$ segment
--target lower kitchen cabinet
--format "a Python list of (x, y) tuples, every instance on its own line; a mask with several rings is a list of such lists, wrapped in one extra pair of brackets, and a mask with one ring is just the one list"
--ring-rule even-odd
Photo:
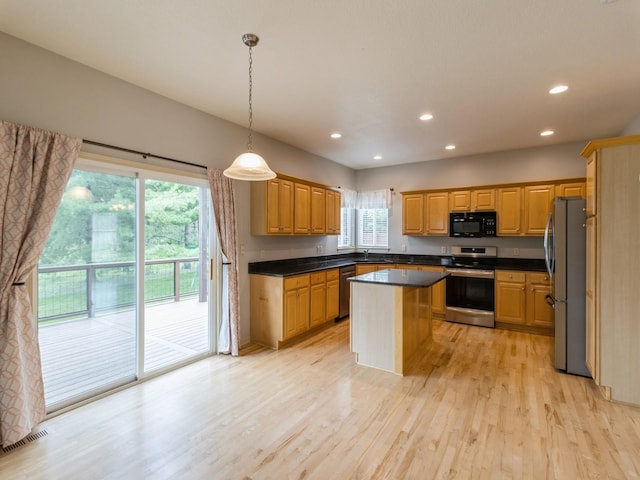
[(332, 269), (324, 271), (316, 272), (310, 274), (310, 281), (311, 285), (310, 290), (310, 327), (314, 327), (329, 321), (333, 321), (339, 316), (339, 269)]
[(378, 264), (356, 264), (356, 275), (360, 275), (376, 271), (387, 269), (391, 269), (396, 268), (396, 264), (386, 263), (382, 263)]
[(554, 326), (554, 314), (553, 309), (546, 301), (546, 295), (551, 293), (551, 283), (547, 274), (540, 272), (533, 272), (502, 270), (495, 270), (495, 314), (497, 326), (517, 329), (552, 335)]
[(331, 269), (326, 271), (326, 321), (334, 321), (339, 315), (339, 269)]
[(324, 270), (320, 272), (315, 272), (310, 274), (310, 281), (311, 285), (310, 290), (310, 326), (315, 326), (324, 323), (326, 319), (326, 274)]
[(286, 340), (307, 331), (309, 327), (310, 311), (310, 300), (309, 275), (301, 275), (284, 279), (284, 310), (283, 315), (284, 319), (283, 326), (283, 334), (282, 339)]
[(309, 331), (332, 322), (339, 314), (339, 269), (331, 269), (323, 271), (287, 277), (280, 277), (254, 274), (250, 275), (250, 308), (251, 342), (277, 349)]

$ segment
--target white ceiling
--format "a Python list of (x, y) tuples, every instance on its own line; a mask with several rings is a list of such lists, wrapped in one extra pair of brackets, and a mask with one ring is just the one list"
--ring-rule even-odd
[[(640, 111), (640, 0), (327, 0), (135, 0), (0, 0), (0, 30), (69, 58), (237, 124), (246, 126), (248, 113), (248, 49), (241, 41), (242, 33), (256, 33), (261, 39), (254, 51), (254, 130), (355, 169), (414, 162), (617, 135)], [(553, 97), (546, 92), (559, 82), (571, 86), (567, 93)], [(422, 112), (432, 112), (435, 118), (428, 123), (417, 120)], [(550, 128), (557, 134), (540, 138), (540, 131)], [(344, 138), (333, 141), (328, 135), (339, 130)], [(443, 149), (449, 142), (458, 145), (452, 153)], [(379, 162), (371, 158), (377, 153), (384, 157)]]

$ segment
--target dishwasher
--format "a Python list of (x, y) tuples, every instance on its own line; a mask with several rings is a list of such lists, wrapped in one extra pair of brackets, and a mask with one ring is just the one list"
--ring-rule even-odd
[(340, 267), (339, 294), (339, 314), (336, 320), (342, 319), (350, 315), (350, 286), (347, 278), (355, 276), (355, 265)]

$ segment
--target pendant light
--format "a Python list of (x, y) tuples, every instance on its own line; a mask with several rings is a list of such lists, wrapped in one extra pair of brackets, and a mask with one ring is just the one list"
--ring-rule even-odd
[(224, 170), (224, 175), (233, 179), (249, 181), (262, 181), (271, 179), (277, 176), (269, 167), (264, 159), (259, 155), (253, 152), (252, 137), (252, 50), (257, 44), (259, 40), (258, 36), (251, 34), (244, 34), (242, 38), (244, 44), (249, 47), (249, 124), (248, 133), (247, 152), (240, 155), (235, 159), (231, 166)]

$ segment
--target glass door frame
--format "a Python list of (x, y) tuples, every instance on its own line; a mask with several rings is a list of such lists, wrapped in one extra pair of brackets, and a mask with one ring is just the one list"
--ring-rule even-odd
[[(47, 411), (47, 417), (54, 416), (81, 405), (162, 374), (218, 353), (218, 336), (222, 315), (222, 260), (211, 202), (211, 196), (209, 193), (206, 208), (209, 219), (209, 242), (208, 261), (202, 268), (208, 268), (208, 304), (207, 308), (209, 327), (209, 350), (162, 368), (144, 373), (144, 258), (139, 262), (144, 251), (144, 200), (144, 188), (143, 181), (147, 179), (181, 183), (204, 188), (209, 192), (209, 185), (206, 172), (198, 173), (136, 162), (119, 158), (85, 152), (81, 152), (73, 169), (86, 170), (101, 173), (136, 178), (136, 254), (136, 361), (135, 378), (123, 384), (105, 385), (105, 390), (100, 389), (92, 395), (90, 390), (87, 395), (58, 406), (52, 411)], [(27, 279), (27, 286), (30, 291), (34, 322), (38, 323), (38, 276), (36, 268)]]

